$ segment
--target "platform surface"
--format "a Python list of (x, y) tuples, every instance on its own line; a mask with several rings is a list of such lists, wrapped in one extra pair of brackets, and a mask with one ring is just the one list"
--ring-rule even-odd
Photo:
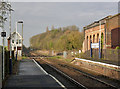
[(14, 89), (12, 88), (17, 89), (32, 89), (30, 88), (34, 89), (38, 89), (36, 88), (41, 89), (49, 89), (47, 88), (52, 89), (56, 88), (59, 89), (57, 88), (63, 89), (63, 87), (61, 87), (61, 85), (53, 78), (48, 74), (44, 71), (42, 67), (37, 65), (33, 60), (26, 59), (22, 59), (24, 60), (21, 60), (19, 66), (18, 75), (14, 75), (10, 76), (10, 77), (6, 82), (6, 84), (4, 88), (5, 88), (9, 89), (7, 88)]

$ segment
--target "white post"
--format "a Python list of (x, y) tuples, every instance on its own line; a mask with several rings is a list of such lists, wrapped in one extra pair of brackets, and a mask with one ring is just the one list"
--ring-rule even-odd
[[(2, 78), (4, 81), (5, 74), (4, 76), (5, 72), (5, 68), (4, 64), (5, 66), (4, 60), (5, 62), (4, 53), (5, 53), (4, 50), (4, 38), (3, 36), (2, 43), (3, 47), (3, 51), (2, 56), (3, 56), (2, 65), (2, 72), (3, 70), (2, 74)], [(2, 27), (3, 33), (4, 31), (4, 22), (2, 18)], [(3, 18), (3, 9), (2, 11), (2, 16)]]
[[(4, 80), (5, 68), (4, 64), (5, 65), (4, 61), (5, 63), (5, 55), (4, 57), (5, 52), (4, 48), (5, 44), (4, 42), (5, 38), (3, 36), (3, 43), (2, 41), (3, 45), (3, 78)], [(2, 27), (3, 31), (4, 33), (4, 27)]]
[(9, 63), (10, 61), (9, 66), (9, 71), (11, 75), (12, 73), (12, 56), (11, 43), (11, 11), (10, 9), (9, 18), (9, 24), (10, 36), (10, 47), (9, 45), (10, 49), (10, 56)]

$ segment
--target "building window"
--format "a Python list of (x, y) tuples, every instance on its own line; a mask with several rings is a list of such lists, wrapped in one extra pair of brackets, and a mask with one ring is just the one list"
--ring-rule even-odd
[(14, 40), (12, 40), (12, 43), (14, 43)]
[(21, 40), (19, 40), (19, 44), (21, 44)]
[(97, 34), (97, 44), (99, 41), (99, 34)]
[(92, 39), (90, 38), (92, 38), (90, 34), (90, 36), (89, 47), (90, 50), (91, 44)]
[(88, 49), (88, 35), (87, 37), (87, 51)]
[(92, 38), (90, 34), (90, 43), (92, 40)]
[(18, 39), (16, 43), (17, 45), (18, 43)]
[(95, 43), (95, 35), (93, 35), (93, 43)]

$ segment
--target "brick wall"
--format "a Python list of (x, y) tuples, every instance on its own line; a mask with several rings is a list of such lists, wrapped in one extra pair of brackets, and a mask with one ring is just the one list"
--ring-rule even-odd
[(116, 46), (120, 46), (120, 38), (119, 40), (120, 36), (120, 28), (114, 28), (116, 29), (112, 29), (111, 32), (111, 46), (112, 48), (116, 48)]
[(120, 74), (120, 68), (119, 68), (116, 66), (109, 65), (101, 63), (101, 64), (97, 62), (91, 61), (89, 61), (85, 59), (79, 59), (81, 60), (77, 59), (75, 60), (71, 63), (75, 63), (74, 64), (79, 66), (89, 71), (92, 71), (98, 73), (100, 75), (106, 76), (110, 78), (120, 80), (120, 76), (119, 78)]
[[(85, 39), (83, 44), (84, 46), (83, 45), (84, 49), (83, 47), (83, 52), (87, 50), (90, 50), (90, 41), (91, 39), (92, 43), (98, 43), (99, 42), (100, 34), (100, 27), (98, 24), (98, 26), (85, 30)], [(104, 38), (105, 38), (105, 24), (104, 24), (102, 25), (101, 26), (101, 35), (103, 33)], [(104, 44), (105, 43), (105, 39), (104, 40), (103, 38), (103, 42)], [(104, 47), (105, 49), (105, 46), (103, 43), (103, 49)]]
[(107, 18), (106, 25), (106, 41), (107, 47), (115, 47), (113, 48), (117, 47), (114, 45), (119, 45), (120, 41), (118, 38), (120, 37), (120, 31), (119, 33), (120, 27), (119, 29), (120, 25), (119, 21), (120, 19), (120, 14), (118, 14), (114, 16), (108, 19)]
[[(120, 14), (116, 14), (118, 15), (111, 16), (108, 18), (104, 18), (103, 20), (99, 20), (102, 22), (101, 29), (101, 35), (103, 32), (103, 49), (110, 48), (115, 48), (116, 46), (120, 46)], [(84, 45), (83, 48), (83, 52), (88, 51), (86, 50), (90, 50), (90, 40), (92, 40), (92, 43), (98, 43), (98, 41), (100, 37), (100, 27), (99, 23), (97, 26), (96, 23), (91, 24), (94, 26), (89, 27), (89, 25), (85, 27), (84, 28), (85, 37), (83, 45)]]

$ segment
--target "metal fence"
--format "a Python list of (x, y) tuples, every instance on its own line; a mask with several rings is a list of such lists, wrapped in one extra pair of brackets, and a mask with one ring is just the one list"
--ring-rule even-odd
[[(3, 62), (2, 58), (3, 60), (2, 52), (0, 52), (0, 89), (1, 89), (2, 85), (2, 81), (3, 83), (4, 81), (7, 77), (9, 74), (9, 70), (10, 66), (9, 68), (10, 60), (9, 62), (10, 55), (10, 51), (5, 51), (5, 55), (4, 66), (4, 80), (2, 80), (3, 78), (2, 79), (3, 75), (2, 77), (3, 73)], [(15, 61), (14, 55), (14, 51), (12, 51), (12, 67), (14, 65)]]

